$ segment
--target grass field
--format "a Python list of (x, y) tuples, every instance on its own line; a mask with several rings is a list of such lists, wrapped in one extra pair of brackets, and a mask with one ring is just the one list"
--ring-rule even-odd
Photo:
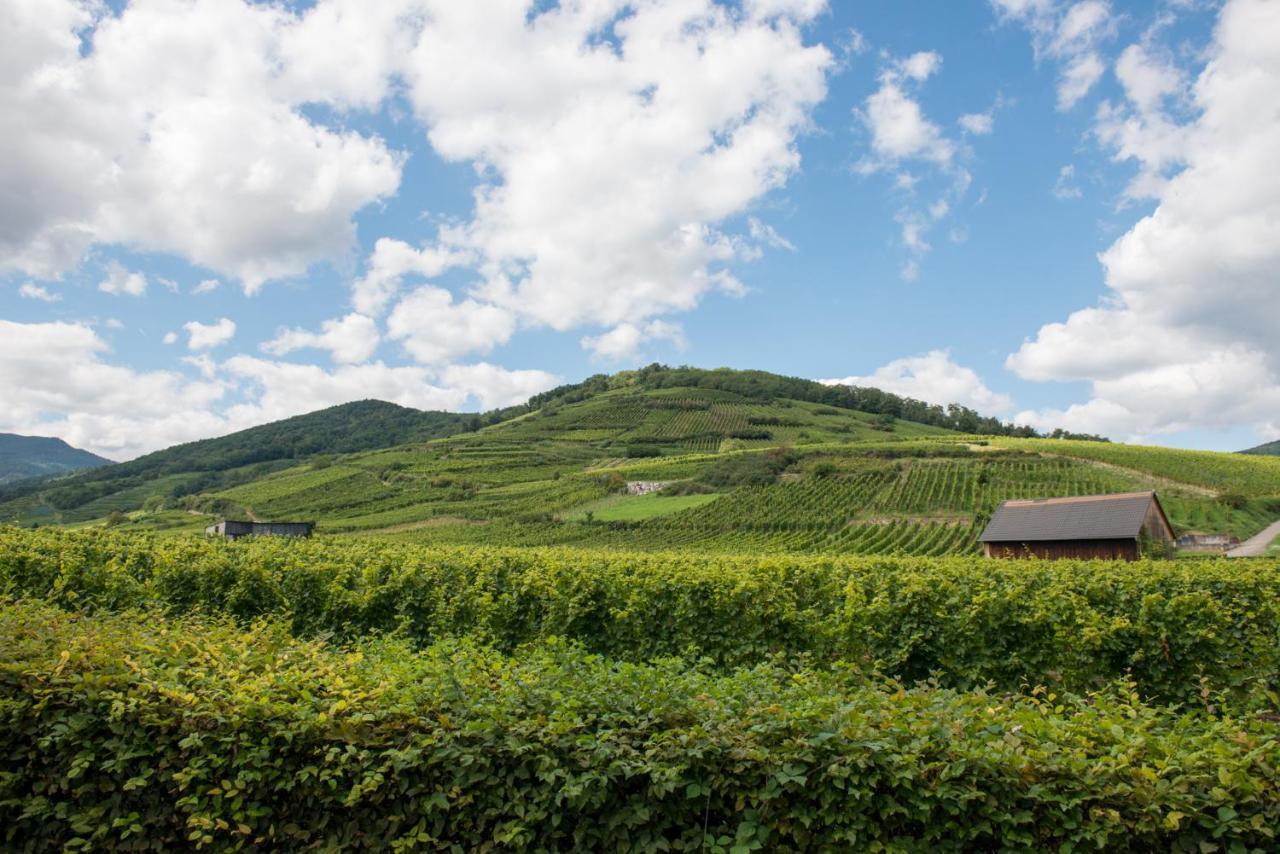
[(592, 519), (603, 522), (620, 521), (634, 522), (647, 520), (701, 507), (719, 498), (719, 494), (702, 494), (678, 496), (668, 496), (649, 494), (637, 496), (612, 496), (592, 502), (562, 514), (562, 518), (571, 521), (583, 521), (590, 512)]

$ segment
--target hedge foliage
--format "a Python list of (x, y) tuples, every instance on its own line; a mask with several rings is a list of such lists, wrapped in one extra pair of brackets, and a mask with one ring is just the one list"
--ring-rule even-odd
[(296, 638), (284, 626), (263, 620), (245, 628), (224, 617), (163, 618), (151, 612), (75, 615), (44, 603), (12, 603), (0, 606), (0, 843), (7, 850), (159, 849), (624, 850), (788, 851), (807, 850), (1275, 850), (1280, 817), (1280, 747), (1276, 724), (1254, 717), (1178, 714), (1143, 704), (1128, 685), (1117, 684), (1086, 697), (1037, 692), (1014, 696), (868, 681), (843, 669), (795, 669), (768, 662), (733, 671), (705, 670), (673, 658), (645, 664), (613, 663), (558, 641), (538, 643), (512, 658), (467, 641), (446, 641), (415, 651), (402, 639), (369, 639), (343, 649)]
[(285, 619), (296, 636), (353, 639), (369, 633), (396, 632), (421, 646), (448, 637), (469, 636), (507, 652), (534, 640), (564, 636), (610, 658), (633, 661), (676, 655), (709, 659), (722, 668), (753, 664), (775, 653), (810, 656), (815, 663), (846, 660), (908, 682), (932, 678), (949, 687), (1048, 685), (1079, 692), (1129, 677), (1148, 700), (1201, 706), (1218, 693), (1256, 708), (1276, 709), (1280, 676), (1280, 581), (1274, 561), (1213, 561), (1140, 563), (998, 562), (975, 558), (786, 558), (658, 555), (576, 550), (452, 549), (341, 540), (224, 542), (103, 533), (33, 532), (0, 529), (0, 594), (41, 597), (69, 609), (163, 608), (169, 613), (228, 614), (243, 621), (270, 614)]

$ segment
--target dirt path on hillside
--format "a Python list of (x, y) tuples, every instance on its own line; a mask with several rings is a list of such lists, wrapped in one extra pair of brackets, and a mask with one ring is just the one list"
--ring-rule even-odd
[(1280, 521), (1276, 521), (1259, 533), (1247, 540), (1239, 546), (1226, 552), (1228, 557), (1251, 557), (1263, 555), (1269, 546), (1280, 534)]

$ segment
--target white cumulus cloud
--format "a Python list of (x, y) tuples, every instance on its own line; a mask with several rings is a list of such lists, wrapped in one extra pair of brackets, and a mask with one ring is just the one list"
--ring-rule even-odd
[(1058, 62), (1060, 67), (1057, 91), (1057, 105), (1060, 110), (1070, 109), (1088, 94), (1104, 74), (1107, 66), (1101, 51), (1101, 44), (1114, 33), (1115, 16), (1106, 0), (1080, 0), (1073, 2), (1058, 0), (990, 0), (1001, 20), (1019, 21), (1030, 32), (1037, 59), (1048, 59)]
[(984, 415), (1003, 415), (1012, 409), (1012, 400), (1008, 395), (991, 390), (975, 371), (954, 362), (946, 350), (934, 350), (922, 355), (897, 359), (890, 362), (868, 375), (822, 380), (826, 384), (872, 387), (903, 396), (943, 406), (954, 403), (968, 407)]
[(418, 288), (400, 301), (387, 319), (388, 334), (391, 338), (401, 341), (406, 351), (417, 361), (424, 364), (441, 364), (472, 353), (485, 353), (508, 340), (515, 330), (515, 317), (508, 309), (471, 299), (455, 302), (449, 290), (427, 285)]
[[(354, 305), (372, 313), (392, 299), (407, 272), (429, 278), (442, 266), (463, 264), (476, 277), (469, 294), (446, 313), (464, 318), (464, 331), (452, 336), (437, 331), (420, 289), (392, 314), (389, 327), (419, 359), (432, 360), (477, 340), (505, 341), (511, 323), (565, 331), (579, 326), (636, 323), (694, 308), (711, 290), (738, 294), (743, 288), (727, 267), (760, 251), (744, 237), (725, 233), (722, 225), (783, 184), (800, 167), (796, 139), (808, 126), (810, 109), (826, 94), (826, 74), (835, 61), (826, 47), (806, 45), (801, 30), (826, 4), (775, 0), (750, 4), (745, 14), (709, 0), (669, 4), (618, 0), (554, 6), (534, 12), (521, 3), (436, 3), (404, 67), (408, 96), (436, 151), (447, 160), (474, 163), (481, 177), (472, 219), (441, 228), (435, 242), (420, 249), (380, 242), (355, 290)], [(433, 306), (443, 299), (427, 291)], [(482, 353), (485, 343), (465, 346)]]
[(12, 0), (0, 21), (0, 113), (23, 118), (0, 138), (0, 267), (50, 279), (73, 268), (93, 244), (125, 244), (136, 250), (169, 252), (241, 280), (250, 291), (269, 279), (297, 275), (314, 262), (342, 257), (353, 247), (355, 211), (396, 191), (402, 160), (379, 139), (325, 126), (305, 117), (300, 108), (309, 101), (340, 103), (349, 96), (344, 86), (308, 85), (291, 71), (289, 46), (310, 18), (327, 14), (332, 2), (296, 15), (280, 6), (231, 0), (153, 0), (128, 4), (117, 14), (90, 0)]
[(19, 323), (0, 320), (0, 432), (58, 436), (75, 445), (115, 459), (126, 459), (181, 442), (219, 435), (350, 401), (376, 398), (419, 409), (460, 410), (472, 402), (488, 408), (515, 404), (560, 382), (556, 376), (539, 370), (511, 370), (483, 363), (451, 366), (439, 371), (419, 366), (396, 367), (375, 363), (324, 368), (237, 355), (220, 362), (203, 353), (183, 360), (195, 367), (198, 377), (171, 370), (140, 371), (112, 363), (109, 345), (84, 323)]
[(597, 336), (586, 336), (581, 339), (581, 346), (600, 358), (611, 360), (630, 360), (638, 357), (645, 343), (652, 341), (665, 340), (678, 349), (682, 349), (687, 345), (682, 327), (659, 319), (642, 324), (623, 323)]
[(301, 329), (284, 329), (272, 340), (264, 343), (260, 349), (272, 355), (283, 355), (300, 349), (315, 348), (329, 351), (334, 361), (347, 364), (367, 361), (372, 357), (380, 341), (380, 335), (375, 320), (354, 312), (343, 317), (324, 321), (319, 334)]
[[(888, 167), (906, 159), (921, 159), (945, 166), (950, 163), (956, 151), (956, 145), (944, 135), (940, 127), (926, 117), (920, 104), (908, 89), (908, 84), (925, 80), (941, 60), (916, 65), (929, 65), (928, 74), (918, 68), (915, 74), (908, 70), (912, 63), (911, 59), (893, 65), (882, 72), (879, 87), (866, 101), (857, 114), (870, 132), (872, 157), (859, 165), (863, 172)], [(938, 57), (934, 53), (916, 55)]]
[(146, 291), (148, 283), (145, 275), (139, 272), (127, 270), (118, 262), (113, 260), (107, 265), (105, 278), (98, 284), (98, 289), (103, 292), (114, 295), (142, 296)]
[(1100, 256), (1109, 290), (1101, 307), (1081, 309), (1062, 322), (1047, 324), (1008, 359), (1008, 366), (1022, 377), (1037, 380), (1085, 380), (1091, 383), (1092, 399), (1061, 411), (1031, 412), (1019, 416), (1029, 422), (1139, 438), (1191, 429), (1222, 429), (1250, 423), (1260, 435), (1272, 435), (1280, 421), (1280, 345), (1274, 332), (1280, 313), (1280, 170), (1275, 169), (1275, 152), (1280, 150), (1280, 113), (1274, 107), (1280, 83), (1280, 5), (1266, 0), (1231, 0), (1222, 8), (1207, 61), (1190, 88), (1195, 117), (1178, 125), (1161, 112), (1160, 120), (1176, 130), (1145, 121), (1161, 111), (1161, 102), (1178, 91), (1178, 74), (1150, 70), (1150, 53), (1128, 55), (1128, 111), (1139, 120), (1131, 136), (1101, 136), (1119, 159), (1135, 162), (1140, 172), (1155, 177), (1144, 186), (1158, 204)]
[(228, 318), (221, 318), (214, 324), (205, 324), (195, 321), (188, 322), (182, 326), (188, 334), (188, 348), (193, 351), (209, 349), (219, 346), (231, 340), (236, 330), (236, 323)]
[(34, 299), (49, 303), (60, 301), (62, 297), (61, 295), (50, 291), (48, 288), (31, 282), (25, 282), (19, 288), (18, 292), (21, 297), (30, 299)]

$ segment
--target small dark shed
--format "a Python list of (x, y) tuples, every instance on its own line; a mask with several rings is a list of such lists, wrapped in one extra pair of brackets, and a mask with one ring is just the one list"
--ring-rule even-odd
[(1155, 492), (1144, 492), (1064, 498), (1034, 499), (1005, 501), (997, 510), (981, 537), (986, 556), (999, 558), (1020, 558), (1139, 559), (1143, 539), (1172, 548), (1174, 533)]
[(224, 520), (206, 528), (206, 535), (221, 536), (231, 540), (246, 536), (265, 536), (309, 537), (314, 526), (314, 522), (265, 522)]

